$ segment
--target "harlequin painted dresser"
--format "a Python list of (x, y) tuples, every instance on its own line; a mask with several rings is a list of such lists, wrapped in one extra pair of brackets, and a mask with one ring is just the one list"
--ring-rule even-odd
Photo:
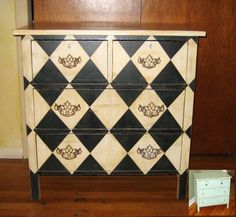
[(201, 173), (196, 173), (192, 176), (194, 176), (194, 190), (195, 200), (197, 204), (197, 208), (198, 212), (200, 211), (200, 207), (204, 207), (208, 206), (226, 204), (228, 209), (229, 205), (230, 195), (230, 186), (231, 176), (225, 172), (217, 170), (215, 172), (214, 170), (208, 171), (207, 170)]
[(89, 28), (78, 26), (70, 29), (40, 28), (14, 30), (14, 34), (22, 37), (24, 93), (30, 173), (32, 188), (32, 198), (37, 201), (40, 197), (39, 186), (39, 175), (142, 175), (175, 174), (179, 177), (177, 198), (183, 198), (185, 193), (185, 184), (189, 158), (194, 92), (196, 60), (198, 37), (205, 36), (205, 32), (195, 31), (169, 31), (140, 28), (133, 29), (117, 27)]

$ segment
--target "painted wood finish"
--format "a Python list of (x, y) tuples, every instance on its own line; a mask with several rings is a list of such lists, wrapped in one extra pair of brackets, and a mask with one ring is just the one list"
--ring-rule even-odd
[[(29, 164), (32, 175), (33, 198), (37, 199), (36, 177), (43, 174), (88, 175), (155, 175), (161, 173), (180, 174), (178, 198), (183, 198), (185, 194), (186, 175), (189, 163), (195, 76), (196, 59), (198, 39), (194, 32), (194, 37), (189, 37), (189, 32), (184, 36), (179, 36), (178, 30), (174, 38), (174, 31), (169, 35), (149, 35), (133, 31), (130, 35), (122, 35), (122, 31), (117, 35), (84, 34), (83, 31), (74, 35), (47, 35), (47, 30), (37, 30), (31, 35), (27, 34), (23, 37), (25, 97), (26, 119), (28, 137), (29, 157)], [(204, 31), (199, 33), (204, 36)], [(30, 34), (34, 31), (29, 29)]]
[(215, 205), (226, 204), (228, 209), (229, 208), (230, 188), (230, 182), (231, 176), (224, 172), (220, 171), (205, 171), (201, 173), (195, 173), (194, 176), (194, 190), (197, 207), (198, 212), (199, 212), (201, 207), (203, 207)]

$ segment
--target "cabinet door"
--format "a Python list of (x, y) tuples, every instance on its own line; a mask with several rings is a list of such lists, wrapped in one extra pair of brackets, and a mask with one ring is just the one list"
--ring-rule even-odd
[(92, 41), (86, 40), (44, 40), (32, 40), (32, 71), (33, 83), (78, 83), (107, 83), (107, 41), (102, 41), (96, 40)]
[(112, 81), (113, 85), (137, 85), (142, 87), (146, 87), (149, 83), (152, 87), (163, 85), (162, 86), (185, 85), (186, 75), (188, 42), (187, 44), (186, 40), (170, 39), (168, 40), (158, 40), (136, 41), (129, 41), (121, 40), (113, 42), (113, 70)]

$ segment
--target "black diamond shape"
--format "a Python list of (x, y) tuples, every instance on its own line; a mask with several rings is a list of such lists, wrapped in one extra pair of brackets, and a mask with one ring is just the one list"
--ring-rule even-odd
[(92, 174), (107, 175), (107, 174), (97, 161), (94, 159), (92, 155), (89, 155), (77, 169), (75, 173), (76, 174)]
[(115, 89), (116, 91), (124, 101), (127, 105), (128, 106), (130, 106), (137, 98), (141, 93), (144, 90), (142, 89)]
[(174, 166), (164, 154), (159, 161), (155, 164), (147, 174), (148, 175), (153, 175), (161, 171), (172, 171), (176, 173), (177, 173), (176, 168)]
[(120, 130), (124, 130), (127, 131), (129, 129), (139, 130), (139, 132), (145, 132), (145, 130), (141, 124), (138, 120), (129, 109), (118, 121), (114, 126), (111, 131), (112, 132), (116, 132)]
[(177, 122), (168, 110), (167, 109), (164, 113), (157, 121), (149, 131), (150, 132), (155, 132), (155, 130), (175, 130), (182, 131), (181, 128)]
[(140, 139), (143, 135), (143, 133), (138, 133), (126, 131), (125, 133), (113, 133), (113, 135), (126, 151), (129, 152), (132, 148)]
[(159, 42), (162, 47), (170, 58), (172, 58), (180, 49), (186, 42), (187, 41), (164, 41), (160, 40)]
[(48, 129), (55, 130), (63, 130), (65, 132), (69, 132), (69, 129), (67, 127), (54, 112), (50, 109), (46, 115), (43, 118), (37, 126), (35, 130), (43, 130)]
[(181, 84), (186, 84), (186, 83), (176, 68), (172, 62), (169, 62), (166, 66), (159, 74), (154, 80), (151, 84), (152, 88), (155, 89), (155, 85), (168, 84), (166, 85)]
[(83, 40), (85, 41), (79, 41), (80, 46), (81, 45), (88, 55), (89, 56), (91, 57), (95, 51), (100, 45), (102, 42), (103, 41), (89, 41)]
[(122, 174), (121, 175), (125, 173), (130, 174), (140, 175), (144, 174), (142, 172), (135, 163), (130, 157), (129, 155), (126, 155), (113, 171), (111, 174), (112, 175), (118, 175)]
[(193, 92), (195, 91), (195, 78), (189, 85)]
[(87, 132), (89, 133), (76, 133), (75, 131), (75, 134), (86, 148), (91, 152), (102, 139), (106, 134), (106, 132), (102, 133), (101, 132), (97, 133), (92, 133), (94, 134)]
[(84, 66), (80, 71), (75, 77), (71, 83), (76, 83), (80, 82), (84, 83), (88, 82), (98, 83), (102, 82), (103, 83), (107, 83), (107, 81), (106, 79), (101, 72), (93, 62), (91, 59), (84, 65)]
[(167, 133), (158, 133), (150, 132), (150, 133), (153, 138), (162, 149), (164, 152), (168, 150), (171, 145), (179, 138), (182, 133), (183, 132)]
[(32, 130), (27, 124), (26, 127), (27, 137), (32, 131)]
[(52, 105), (63, 91), (63, 89), (37, 89), (37, 90), (43, 98), (49, 105), (50, 106)]
[(59, 144), (63, 141), (68, 134), (41, 134), (39, 133), (38, 135), (41, 139), (47, 146), (52, 152), (57, 148)]
[(106, 128), (100, 120), (94, 113), (91, 109), (89, 109), (82, 118), (77, 124), (74, 128), (73, 131), (74, 132), (81, 130), (79, 129), (84, 130), (88, 129), (97, 130), (95, 129), (100, 130), (98, 129), (106, 130)]
[(145, 41), (119, 41), (119, 42), (129, 56), (132, 57), (136, 52), (142, 45)]
[(28, 89), (27, 88), (30, 83), (26, 77), (24, 75), (24, 90)]
[(37, 42), (40, 46), (47, 54), (49, 57), (52, 54), (59, 45), (61, 42), (62, 41), (54, 40), (49, 40), (51, 41), (43, 40), (38, 40)]
[(185, 88), (185, 86), (179, 86), (178, 88), (174, 89), (170, 90), (172, 89), (167, 90), (163, 89), (154, 89), (157, 94), (165, 104), (168, 107), (173, 103), (176, 98), (177, 100), (177, 98), (182, 92)]
[(75, 89), (79, 94), (86, 102), (90, 107), (93, 103), (99, 96), (103, 91), (106, 88), (107, 84), (103, 85), (99, 85), (99, 89), (97, 89), (98, 87), (94, 89), (94, 86), (92, 85), (88, 86), (92, 89), (79, 89), (77, 88), (77, 84), (74, 85), (72, 84), (76, 89)]
[(137, 85), (143, 88), (144, 88), (147, 86), (147, 82), (146, 81), (139, 71), (133, 63), (132, 61), (129, 61), (126, 65), (113, 81), (112, 84), (112, 86), (115, 88), (120, 86), (118, 86), (119, 84), (126, 85)]
[(192, 132), (192, 126), (190, 126), (185, 132), (188, 136), (191, 140)]
[[(41, 167), (39, 170), (41, 172), (66, 172), (68, 171), (56, 157), (52, 154)], [(69, 175), (70, 175), (69, 171), (68, 174)]]
[(46, 62), (46, 63), (38, 73), (33, 80), (33, 83), (68, 83), (68, 82), (61, 72), (58, 69), (53, 63), (50, 59)]

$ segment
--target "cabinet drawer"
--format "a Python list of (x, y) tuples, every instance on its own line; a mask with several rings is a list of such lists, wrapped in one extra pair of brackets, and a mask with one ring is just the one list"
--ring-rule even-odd
[(149, 175), (164, 171), (177, 173), (180, 165), (181, 143), (181, 136), (178, 136), (170, 142), (169, 140), (164, 142), (151, 135), (147, 133), (142, 134), (142, 133), (127, 132), (126, 134), (99, 132), (96, 133), (88, 131), (71, 133), (47, 131), (47, 132), (36, 134), (38, 170), (42, 172), (70, 172), (71, 174), (78, 173), (100, 173), (116, 175), (121, 174), (134, 174), (138, 175), (147, 174)]
[(137, 85), (144, 86), (150, 83), (152, 87), (159, 85), (168, 86), (185, 84), (186, 75), (187, 57), (188, 43), (184, 40), (180, 41), (172, 39), (171, 41), (167, 40), (127, 41), (122, 40), (113, 42), (113, 73), (112, 77), (113, 81), (113, 85)]
[(226, 187), (226, 188), (230, 186), (230, 179), (206, 179), (204, 180), (197, 180), (198, 189), (199, 188), (215, 188)]
[(199, 204), (200, 207), (215, 205), (223, 204), (227, 204), (228, 202), (228, 197), (224, 196), (226, 197), (218, 197), (208, 198), (204, 198), (200, 199)]
[(36, 130), (64, 130), (101, 129), (107, 129), (113, 131), (120, 131), (130, 129), (145, 131), (147, 130), (151, 132), (158, 130), (171, 131), (176, 132), (182, 131), (184, 100), (184, 90), (180, 93), (175, 90), (159, 90), (159, 91), (150, 89), (140, 90), (136, 89), (132, 90), (122, 89), (80, 89), (67, 88), (63, 89), (34, 89), (34, 100), (35, 122)]
[(211, 189), (200, 189), (198, 193), (199, 194), (198, 197), (203, 198), (207, 197), (222, 196), (228, 196), (229, 194), (229, 189), (225, 188), (215, 188)]
[(32, 61), (33, 83), (70, 83), (107, 83), (107, 41), (89, 41), (66, 40), (62, 41), (58, 40), (37, 40), (39, 41), (32, 40)]

